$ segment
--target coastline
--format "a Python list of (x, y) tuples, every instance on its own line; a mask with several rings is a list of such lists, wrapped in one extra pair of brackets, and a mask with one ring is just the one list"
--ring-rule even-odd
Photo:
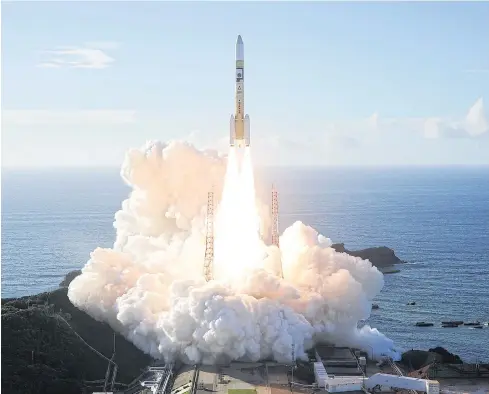
[[(118, 367), (117, 388), (122, 389), (136, 378), (142, 370), (154, 361), (150, 356), (144, 353), (106, 324), (95, 320), (72, 305), (67, 296), (67, 287), (62, 287), (54, 291), (18, 298), (2, 299), (2, 365), (4, 372), (2, 383), (2, 391), (19, 394), (37, 393), (40, 388), (54, 394), (58, 393), (77, 392), (89, 381), (99, 381), (107, 367), (107, 360), (112, 358)], [(462, 391), (476, 393), (487, 386), (489, 378), (489, 364), (482, 364), (479, 378), (474, 371), (474, 365), (464, 363), (462, 359), (443, 348), (439, 347), (434, 349), (424, 350), (412, 350), (404, 353), (399, 365), (407, 375), (420, 378), (424, 377), (439, 380), (443, 393), (458, 392)], [(369, 364), (374, 368), (375, 362), (369, 359)], [(458, 371), (467, 370), (465, 374)]]
[[(56, 290), (17, 298), (2, 298), (2, 336), (4, 376), (8, 376), (9, 380), (2, 379), (2, 389), (14, 393), (35, 393), (41, 386), (51, 393), (71, 392), (79, 389), (86, 381), (100, 379), (100, 371), (107, 369), (107, 359), (113, 357), (119, 368), (117, 381), (121, 389), (140, 374), (141, 370), (152, 362), (152, 358), (137, 348), (122, 336), (114, 332), (106, 323), (98, 322), (72, 305), (67, 296), (68, 286), (75, 277), (81, 274), (81, 270), (75, 270), (66, 274)], [(404, 368), (406, 373), (421, 377), (417, 371), (425, 369), (425, 373), (438, 374), (443, 371), (452, 373), (461, 367), (470, 369), (472, 364), (465, 364), (461, 358), (440, 347), (435, 349), (410, 351), (403, 353), (403, 359), (400, 364)], [(373, 265), (383, 272), (393, 273), (397, 264), (404, 263), (395, 254), (393, 250), (388, 248), (370, 248), (357, 251), (348, 251), (343, 244), (335, 244), (338, 249), (343, 248), (346, 253), (360, 257), (368, 256)], [(442, 392), (469, 390), (474, 393), (479, 392), (486, 377), (462, 376), (455, 377), (449, 374), (445, 377), (440, 377), (440, 383), (444, 388)], [(96, 349), (102, 357), (93, 352), (89, 347)], [(433, 369), (432, 365), (438, 365), (437, 369)]]

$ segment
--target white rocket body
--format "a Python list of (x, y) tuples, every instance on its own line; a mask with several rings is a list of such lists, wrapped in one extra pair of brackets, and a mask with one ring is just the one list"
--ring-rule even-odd
[(249, 115), (244, 115), (244, 45), (241, 37), (239, 34), (236, 44), (236, 76), (235, 99), (235, 103), (236, 107), (234, 115), (231, 115), (230, 124), (230, 146), (245, 147), (250, 146), (250, 122)]

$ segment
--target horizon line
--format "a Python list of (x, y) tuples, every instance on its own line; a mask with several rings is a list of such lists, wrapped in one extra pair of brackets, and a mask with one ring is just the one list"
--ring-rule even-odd
[[(292, 165), (270, 164), (263, 165), (259, 164), (254, 165), (255, 168), (289, 168), (308, 169), (349, 168), (361, 169), (366, 168), (447, 168), (474, 167), (489, 167), (489, 163), (456, 163), (452, 164), (330, 164), (308, 165)], [(16, 170), (36, 170), (40, 171), (55, 170), (97, 170), (101, 169), (106, 170), (121, 170), (121, 166), (106, 165), (90, 166), (76, 165), (72, 166), (0, 166), (0, 172)]]

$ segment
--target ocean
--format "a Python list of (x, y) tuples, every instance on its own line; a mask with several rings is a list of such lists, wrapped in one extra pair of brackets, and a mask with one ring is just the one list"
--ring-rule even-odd
[[(442, 346), (461, 356), (464, 361), (489, 360), (489, 327), (479, 330), (466, 327), (442, 328), (438, 325), (442, 320), (489, 321), (489, 167), (484, 167), (400, 168), (349, 168), (257, 169), (257, 188), (260, 195), (269, 197), (271, 182), (275, 184), (279, 192), (281, 230), (299, 219), (335, 242), (343, 242), (349, 250), (383, 245), (392, 248), (406, 264), (400, 265), (401, 272), (385, 276), (385, 287), (375, 301), (381, 308), (373, 312), (368, 322), (394, 340), (395, 344), (405, 350)], [(66, 273), (82, 267), (88, 259), (91, 251), (98, 246), (111, 247), (116, 236), (112, 224), (115, 213), (130, 191), (120, 178), (118, 169), (85, 169), (81, 170), (2, 170), (2, 297), (14, 297), (38, 293), (56, 288)], [(414, 327), (416, 321), (432, 321), (436, 327), (421, 328)], [(417, 302), (413, 307), (405, 305), (411, 301)]]

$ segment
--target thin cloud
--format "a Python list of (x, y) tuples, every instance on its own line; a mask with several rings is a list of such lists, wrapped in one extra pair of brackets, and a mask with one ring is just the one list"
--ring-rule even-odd
[(110, 50), (117, 49), (121, 47), (121, 43), (113, 41), (92, 41), (90, 42), (86, 42), (83, 46), (104, 50)]
[(344, 133), (337, 132), (327, 133), (325, 137), (325, 142), (333, 147), (339, 147), (345, 149), (354, 149), (360, 147), (361, 145), (360, 141), (355, 137), (351, 135)]
[[(428, 139), (449, 138), (477, 138), (483, 136), (489, 136), (489, 123), (485, 114), (483, 98), (479, 98), (468, 110), (465, 117), (461, 119), (454, 119), (438, 117), (415, 117), (397, 118), (381, 117), (377, 111), (368, 117), (360, 119), (331, 122), (326, 122), (314, 132), (309, 133), (298, 138), (276, 134), (272, 135), (252, 137), (252, 140), (266, 151), (287, 152), (303, 151), (320, 155), (327, 154), (328, 150), (337, 149), (344, 151), (358, 149), (364, 144), (366, 140), (381, 139), (388, 135), (404, 134)], [(225, 135), (216, 142), (221, 150), (229, 146), (229, 136)]]
[(487, 118), (485, 114), (484, 107), (483, 99), (481, 96), (474, 104), (469, 110), (465, 119), (467, 132), (471, 135), (474, 136), (480, 135), (489, 132), (489, 126)]
[(104, 69), (110, 66), (114, 63), (115, 59), (110, 56), (106, 53), (106, 50), (115, 49), (120, 45), (114, 42), (94, 42), (90, 43), (87, 43), (83, 46), (63, 46), (50, 50), (42, 51), (43, 58), (37, 66), (45, 68), (60, 68), (64, 67), (71, 68)]
[(489, 73), (489, 68), (482, 68), (478, 69), (469, 69), (463, 71), (466, 73)]
[(57, 125), (108, 125), (132, 123), (136, 121), (136, 111), (130, 110), (81, 110), (63, 111), (41, 110), (2, 110), (2, 121), (6, 125), (27, 126), (41, 126), (46, 125), (50, 126)]
[(47, 68), (60, 68), (61, 66), (62, 65), (57, 63), (53, 61), (51, 62), (42, 62), (38, 64), (38, 67)]
[(429, 139), (444, 138), (476, 138), (489, 132), (489, 124), (485, 114), (484, 107), (483, 98), (481, 97), (470, 107), (464, 119), (460, 121), (455, 121), (447, 119), (435, 118), (430, 118), (425, 121), (424, 126), (424, 136)]
[(371, 116), (367, 118), (366, 122), (368, 127), (372, 130), (376, 130), (378, 128), (379, 120), (379, 116), (378, 112), (376, 112), (371, 115)]
[(469, 109), (465, 117), (457, 119), (456, 118), (438, 117), (434, 116), (423, 118), (381, 118), (376, 112), (367, 120), (368, 128), (371, 132), (365, 134), (369, 137), (378, 136), (389, 133), (408, 133), (419, 134), (428, 139), (449, 138), (475, 138), (489, 133), (489, 123), (485, 113), (483, 99), (481, 96)]

